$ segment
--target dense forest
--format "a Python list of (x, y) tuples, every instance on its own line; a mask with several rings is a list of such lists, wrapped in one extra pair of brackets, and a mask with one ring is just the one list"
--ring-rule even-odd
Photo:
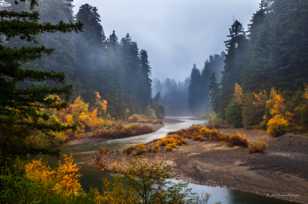
[(220, 55), (216, 55), (210, 56), (208, 60), (206, 61), (202, 70), (201, 71), (194, 65), (191, 73), (189, 86), (188, 89), (189, 94), (188, 101), (189, 106), (192, 113), (196, 115), (204, 114), (210, 111), (210, 91), (211, 81), (216, 81), (217, 83), (221, 81), (223, 71), (224, 67), (225, 54), (223, 51)]
[[(305, 86), (308, 81), (307, 62), (307, 28), (302, 26), (308, 15), (307, 9), (308, 5), (306, 1), (295, 1), (283, 0), (279, 1), (263, 0), (260, 4), (259, 10), (253, 15), (247, 31), (239, 21), (235, 20), (229, 30), (228, 38), (225, 42), (226, 48), (225, 54), (222, 54), (220, 58), (216, 57), (211, 57), (201, 72), (195, 64), (191, 74), (191, 79), (189, 89), (189, 102), (192, 112), (200, 115), (200, 108), (203, 105), (202, 113), (211, 112), (216, 112), (220, 118), (238, 127), (244, 126), (249, 127), (260, 124), (266, 112), (266, 101), (276, 93), (283, 98), (283, 107), (281, 111), (290, 122), (303, 126), (307, 123), (307, 112), (304, 98), (303, 97)], [(215, 58), (220, 65), (211, 70), (211, 63), (215, 64)], [(224, 61), (223, 69), (220, 77), (221, 66), (223, 57)], [(234, 94), (240, 95), (240, 100), (235, 99)]]
[[(250, 192), (281, 197), (278, 185), (271, 189), (270, 193), (262, 191), (264, 187), (283, 183), (289, 200), (307, 201), (307, 163), (308, 97), (308, 35), (308, 2), (304, 0), (262, 0), (247, 29), (238, 19), (231, 25), (225, 44), (226, 50), (208, 57), (202, 68), (193, 65), (190, 77), (180, 83), (176, 79), (152, 80), (152, 68), (147, 50), (140, 48), (129, 34), (119, 39), (115, 30), (108, 37), (103, 30), (104, 20), (94, 6), (83, 4), (74, 15), (73, 10), (74, 0), (0, 0), (0, 203), (29, 203), (154, 204), (159, 203), (173, 204), (208, 203), (210, 196), (206, 194), (202, 201), (193, 194), (185, 184), (169, 181), (177, 177), (191, 178), (207, 184), (208, 177), (211, 182), (232, 187), (234, 178), (237, 185)], [(82, 172), (86, 169), (96, 173), (93, 180), (101, 180), (100, 188), (89, 189), (82, 182)], [(165, 115), (190, 115), (191, 113), (199, 118), (163, 120)], [(79, 147), (86, 148), (81, 152), (77, 152)], [(86, 160), (73, 161), (82, 157)], [(118, 143), (113, 141), (124, 139)]]
[[(83, 25), (82, 32), (62, 34), (61, 33), (43, 34), (39, 39), (40, 43), (47, 47), (56, 50), (49, 56), (43, 57), (35, 62), (36, 65), (50, 71), (54, 71), (63, 72), (66, 76), (67, 83), (72, 85), (72, 89), (71, 99), (80, 96), (92, 105), (95, 101), (95, 92), (99, 92), (105, 99), (109, 101), (109, 113), (111, 117), (120, 118), (124, 118), (133, 113), (144, 113), (151, 105), (151, 67), (149, 63), (148, 54), (146, 50), (139, 49), (137, 43), (133, 41), (129, 33), (121, 39), (117, 36), (114, 30), (108, 37), (104, 32), (102, 20), (96, 8), (88, 4), (85, 4), (81, 6), (75, 17), (73, 14), (73, 5), (71, 0), (63, 0), (55, 1), (51, 0), (41, 1), (37, 9), (40, 15), (40, 22), (60, 23), (60, 21), (67, 22), (79, 22)], [(16, 11), (23, 6), (19, 4), (15, 6), (12, 0), (13, 6), (9, 10)]]

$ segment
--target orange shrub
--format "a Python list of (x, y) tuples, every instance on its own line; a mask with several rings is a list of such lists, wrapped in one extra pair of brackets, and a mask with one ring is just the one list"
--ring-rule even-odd
[(25, 165), (25, 172), (26, 178), (27, 178), (32, 181), (48, 186), (52, 183), (55, 178), (55, 172), (49, 168), (49, 167), (46, 163), (41, 160), (33, 160)]
[(41, 160), (34, 160), (29, 163), (25, 165), (25, 174), (28, 179), (34, 182), (41, 184), (47, 188), (50, 189), (57, 194), (61, 195), (65, 197), (79, 196), (82, 192), (82, 188), (79, 180), (80, 176), (79, 172), (79, 168), (70, 156), (65, 156), (63, 162), (59, 164), (58, 168), (52, 171), (49, 166)]
[(58, 167), (56, 171), (56, 181), (57, 181), (53, 189), (56, 193), (60, 194), (66, 197), (77, 196), (81, 194), (82, 190), (82, 189), (81, 185), (79, 181), (80, 177), (79, 168), (71, 156), (64, 156), (64, 160)]
[(171, 144), (176, 146), (180, 146), (185, 144), (185, 142), (180, 136), (176, 135), (168, 135), (168, 136), (157, 141), (160, 146), (166, 146)]
[(249, 142), (248, 148), (250, 153), (264, 153), (268, 146), (267, 142), (264, 140), (256, 140), (258, 141)]
[(172, 143), (168, 144), (167, 144), (165, 148), (166, 151), (169, 152), (170, 152), (177, 148), (176, 144)]
[(237, 133), (235, 134), (229, 135), (227, 139), (227, 142), (232, 145), (237, 146), (248, 147), (249, 143), (249, 140), (247, 135), (242, 133)]
[(267, 101), (266, 106), (268, 109), (271, 116), (280, 115), (284, 114), (285, 110), (285, 100), (282, 95), (276, 89), (272, 89), (270, 95), (270, 99)]
[(268, 121), (267, 126), (267, 132), (271, 135), (275, 137), (281, 136), (287, 132), (288, 124), (289, 126), (288, 120), (286, 120), (283, 116), (279, 115), (275, 115), (273, 118)]

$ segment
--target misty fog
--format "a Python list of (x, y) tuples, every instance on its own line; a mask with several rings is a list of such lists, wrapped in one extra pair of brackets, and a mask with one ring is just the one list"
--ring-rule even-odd
[(150, 56), (150, 62), (152, 66), (152, 77), (161, 79), (174, 78), (184, 81), (189, 75), (193, 64), (202, 67), (207, 57), (213, 54), (218, 54), (225, 49), (224, 43), (229, 27), (235, 19), (239, 19), (244, 25), (248, 24), (252, 14), (258, 9), (259, 0), (162, 0), (92, 0), (75, 0), (75, 13), (82, 4), (87, 3), (97, 7), (98, 11), (102, 18), (102, 22), (107, 37), (114, 29), (119, 36), (125, 36), (128, 31), (134, 40), (136, 40), (141, 48), (146, 48)]

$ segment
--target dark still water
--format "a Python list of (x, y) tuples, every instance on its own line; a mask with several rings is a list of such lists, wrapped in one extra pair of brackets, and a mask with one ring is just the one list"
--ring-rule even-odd
[[(188, 117), (179, 117), (175, 118), (172, 118), (173, 122), (166, 122), (164, 126), (156, 132), (139, 136), (121, 139), (109, 140), (110, 141), (100, 140), (89, 141), (81, 144), (70, 145), (63, 148), (63, 152), (72, 154), (77, 162), (81, 167), (82, 176), (81, 181), (85, 189), (88, 189), (92, 187), (101, 188), (102, 184), (102, 178), (109, 176), (94, 168), (86, 165), (87, 161), (92, 158), (94, 153), (102, 147), (117, 150), (122, 149), (132, 145), (146, 143), (159, 138), (164, 137), (167, 133), (187, 128), (193, 125), (202, 124), (206, 122), (202, 120), (195, 120)], [(200, 197), (204, 197), (207, 193), (209, 197), (208, 203), (202, 202), (200, 204), (274, 204), (295, 204), (293, 203), (256, 195), (254, 194), (231, 190), (227, 188), (216, 187), (212, 187), (204, 185), (189, 184), (188, 186), (192, 191), (194, 193)]]
[(204, 197), (204, 193), (209, 194), (209, 199), (208, 204), (214, 204), (218, 203), (225, 204), (291, 204), (291, 202), (287, 202), (271, 198), (260, 196), (254, 194), (237, 191), (230, 190), (226, 188), (214, 187), (207, 186), (203, 185), (189, 184), (189, 186), (188, 187), (192, 189), (192, 192), (197, 194), (202, 197)]

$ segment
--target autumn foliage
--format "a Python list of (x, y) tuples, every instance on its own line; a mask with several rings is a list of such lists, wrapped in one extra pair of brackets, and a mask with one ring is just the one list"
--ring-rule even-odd
[(52, 169), (45, 163), (41, 160), (34, 160), (29, 163), (25, 165), (25, 177), (32, 181), (40, 184), (45, 187), (49, 189), (54, 193), (66, 197), (77, 196), (81, 195), (82, 191), (81, 185), (79, 181), (80, 176), (79, 172), (79, 168), (70, 156), (64, 156), (63, 162), (60, 162), (58, 167), (54, 170)]
[[(104, 137), (108, 138), (117, 137), (123, 137), (132, 136), (136, 135), (149, 133), (153, 131), (152, 127), (151, 127), (146, 124), (140, 124), (141, 122), (137, 123), (116, 121), (112, 119), (108, 116), (108, 101), (104, 100), (101, 95), (97, 91), (96, 96), (96, 102), (92, 105), (86, 102), (80, 97), (78, 97), (71, 102), (66, 108), (55, 112), (55, 119), (67, 126), (72, 128), (65, 131), (54, 132), (55, 137), (60, 140), (65, 141), (72, 139), (76, 139), (87, 137)], [(142, 123), (148, 122), (152, 124), (157, 122), (152, 120), (147, 120)]]
[(268, 110), (269, 114), (269, 119), (267, 123), (267, 132), (271, 135), (276, 137), (285, 134), (289, 125), (288, 118), (287, 120), (286, 113), (286, 109), (285, 100), (282, 95), (276, 89), (272, 89), (271, 91), (270, 98), (267, 102), (266, 106)]
[(108, 107), (108, 101), (101, 99), (101, 96), (97, 91), (96, 96), (96, 101), (95, 105), (91, 107), (88, 103), (87, 103), (80, 97), (78, 97), (64, 109), (56, 112), (56, 115), (60, 121), (67, 125), (74, 127), (74, 130), (67, 131), (64, 133), (58, 133), (58, 138), (66, 139), (73, 136), (79, 138), (83, 136), (87, 133), (103, 127), (109, 127), (113, 125), (112, 121), (106, 118), (107, 111)]
[(195, 125), (190, 128), (171, 133), (165, 137), (156, 140), (146, 144), (142, 144), (134, 146), (128, 148), (123, 152), (127, 155), (139, 156), (148, 153), (170, 152), (174, 150), (181, 146), (187, 145), (193, 141), (198, 142), (222, 142), (228, 145), (233, 146), (237, 146), (241, 147), (248, 148), (251, 153), (255, 153), (264, 152), (267, 147), (267, 141), (264, 141), (261, 137), (257, 140), (251, 140), (246, 134), (238, 132), (230, 134), (225, 134), (214, 128), (210, 128), (206, 126), (199, 125)]
[[(233, 97), (229, 104), (226, 108), (224, 118), (220, 118), (220, 120), (216, 118), (214, 123), (216, 127), (225, 126), (226, 123), (232, 127), (238, 128), (243, 127), (248, 129), (251, 128), (261, 128), (266, 129), (269, 134), (276, 137), (284, 134), (290, 131), (295, 132), (306, 131), (308, 126), (308, 88), (307, 84), (304, 88), (294, 92), (283, 91), (273, 88), (269, 91), (263, 90), (252, 92), (245, 92), (239, 84), (235, 84)], [(218, 120), (220, 124), (216, 124)]]

